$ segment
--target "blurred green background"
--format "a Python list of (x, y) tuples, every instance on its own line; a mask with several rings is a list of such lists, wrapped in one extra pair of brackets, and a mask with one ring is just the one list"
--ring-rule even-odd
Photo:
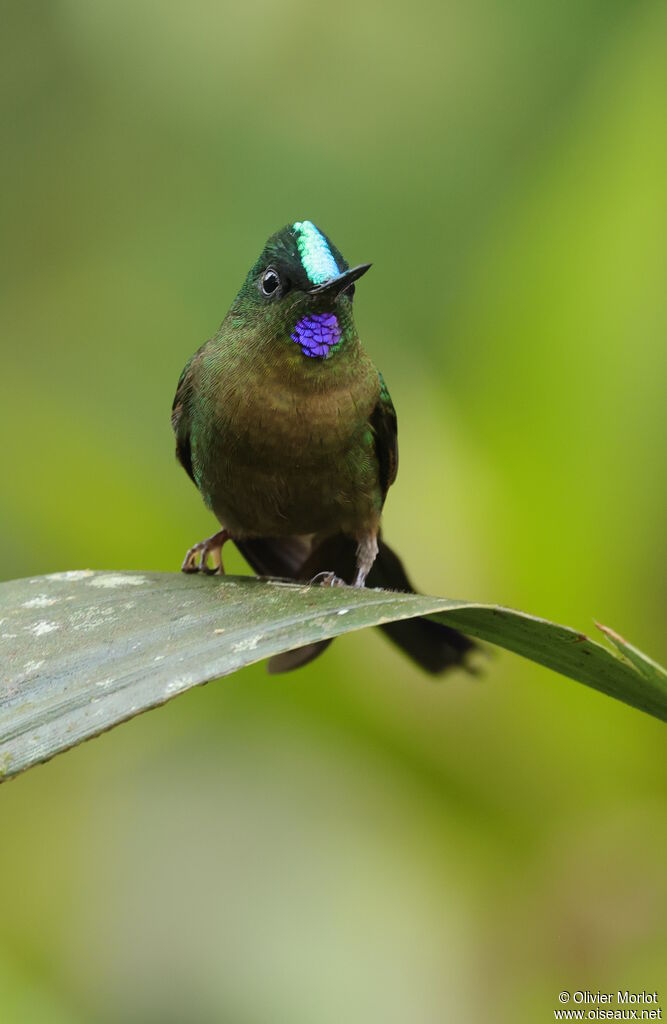
[[(2, 32), (3, 212), (0, 578), (82, 567), (176, 570), (187, 547), (215, 525), (173, 455), (168, 413), (178, 377), (189, 354), (215, 330), (268, 234), (294, 219), (313, 218), (353, 262), (374, 261), (355, 299), (360, 335), (388, 382), (399, 416), (402, 467), (386, 509), (385, 531), (428, 593), (510, 604), (592, 632), (596, 616), (657, 657), (667, 656), (663, 619), (667, 181), (667, 13), (664, 3), (635, 0), (471, 0), (310, 4), (53, 0), (5, 5)], [(481, 681), (457, 674), (435, 684), (369, 631), (339, 640), (325, 657), (293, 676), (268, 678), (262, 665), (195, 691), (0, 788), (0, 1019), (3, 1024), (146, 1024), (548, 1021), (562, 989), (658, 988), (667, 1004), (667, 763), (664, 731), (658, 722), (507, 654), (496, 656)]]

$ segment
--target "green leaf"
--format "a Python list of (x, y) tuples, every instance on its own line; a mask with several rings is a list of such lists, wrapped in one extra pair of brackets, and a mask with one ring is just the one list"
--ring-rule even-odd
[(611, 628), (596, 622), (596, 626), (602, 631), (613, 644), (639, 672), (645, 679), (663, 691), (667, 690), (667, 670), (628, 642)]
[(241, 577), (193, 577), (163, 573), (101, 572), (82, 570), (0, 584), (0, 777), (8, 778), (190, 688), (291, 648), (383, 622), (427, 615), (481, 639), (511, 650), (666, 721), (667, 717), (667, 679), (663, 670), (610, 632), (623, 657), (572, 629), (501, 607), (384, 591), (309, 586)]

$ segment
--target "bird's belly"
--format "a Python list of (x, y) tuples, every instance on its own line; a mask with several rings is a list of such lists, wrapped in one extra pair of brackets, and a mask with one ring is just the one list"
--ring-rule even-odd
[(236, 536), (282, 536), (299, 533), (347, 532), (353, 534), (378, 523), (382, 502), (378, 465), (368, 419), (377, 399), (377, 374), (372, 367), (356, 371), (326, 391), (293, 390), (270, 378), (251, 388), (227, 390), (221, 397), (214, 415), (205, 419), (194, 461), (199, 467), (198, 486), (221, 523)]
[(211, 505), (220, 522), (236, 536), (279, 536), (295, 534), (345, 532), (354, 534), (377, 520), (380, 510), (379, 489), (376, 470), (370, 457), (358, 451), (338, 454), (322, 460), (292, 459), (287, 451), (270, 465), (252, 461), (252, 457), (240, 459), (233, 456), (222, 459), (211, 499)]
[(219, 422), (214, 435), (207, 438), (207, 459), (201, 470), (200, 487), (217, 518), (234, 536), (281, 536), (299, 533), (326, 533), (340, 531), (354, 534), (378, 521), (382, 501), (372, 437), (366, 426), (353, 431), (341, 425), (340, 420), (330, 421), (287, 417), (269, 427), (257, 417), (245, 429), (237, 422), (226, 425)]

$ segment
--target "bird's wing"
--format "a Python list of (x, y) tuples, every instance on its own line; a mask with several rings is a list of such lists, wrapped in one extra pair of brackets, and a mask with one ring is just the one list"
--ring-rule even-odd
[(398, 472), (398, 449), (397, 416), (388, 390), (381, 374), (379, 374), (380, 384), (380, 393), (378, 401), (370, 417), (370, 425), (374, 436), (376, 455), (378, 460), (380, 481), (384, 500), (389, 488), (395, 480)]
[(191, 427), (190, 404), (193, 383), (192, 378), (192, 370), (193, 358), (186, 365), (179, 380), (172, 408), (171, 421), (176, 439), (176, 454), (179, 461), (190, 477), (196, 483), (193, 472), (192, 463), (190, 431)]

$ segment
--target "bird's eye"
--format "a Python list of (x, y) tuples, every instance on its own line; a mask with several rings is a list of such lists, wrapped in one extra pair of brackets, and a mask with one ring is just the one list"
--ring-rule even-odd
[(261, 290), (265, 296), (271, 296), (277, 291), (280, 286), (280, 278), (277, 272), (272, 268), (268, 268), (261, 277)]

